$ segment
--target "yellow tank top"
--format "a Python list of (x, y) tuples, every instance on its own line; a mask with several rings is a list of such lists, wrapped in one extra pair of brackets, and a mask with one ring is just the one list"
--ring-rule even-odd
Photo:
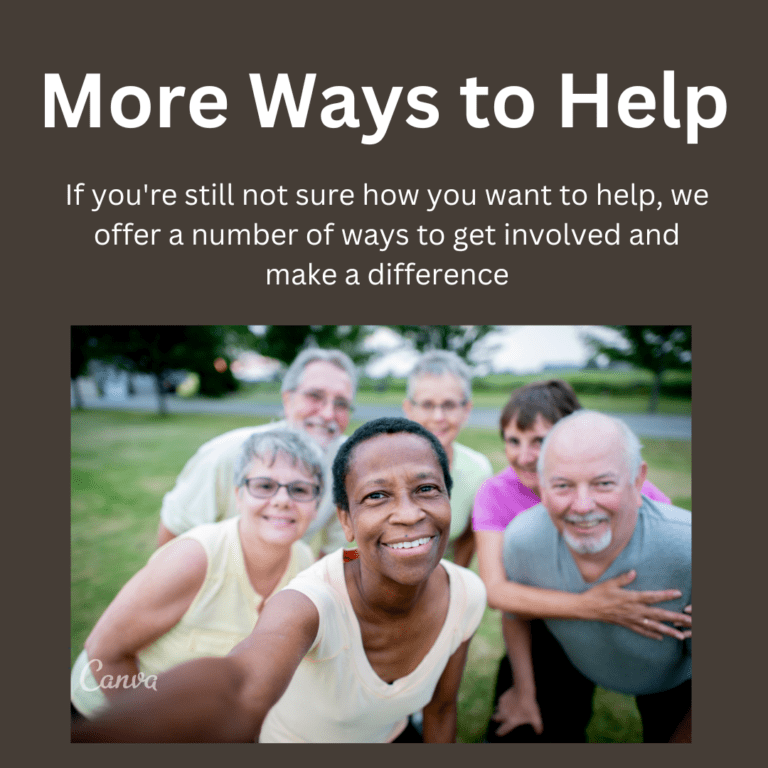
[[(191, 538), (201, 543), (206, 552), (208, 563), (204, 582), (182, 619), (170, 630), (137, 654), (139, 670), (147, 676), (154, 675), (189, 660), (206, 656), (224, 656), (239, 642), (250, 634), (258, 617), (258, 610), (264, 598), (254, 590), (248, 578), (238, 528), (239, 516), (217, 523), (201, 525), (181, 535), (178, 539)], [(83, 714), (90, 717), (106, 706), (106, 699), (93, 676), (87, 655), (84, 650), (74, 665), (71, 676), (71, 698), (76, 708)], [(289, 565), (272, 594), (284, 587), (294, 576), (312, 564), (313, 556), (309, 547), (300, 540), (292, 545)], [(164, 546), (172, 546), (174, 540)]]

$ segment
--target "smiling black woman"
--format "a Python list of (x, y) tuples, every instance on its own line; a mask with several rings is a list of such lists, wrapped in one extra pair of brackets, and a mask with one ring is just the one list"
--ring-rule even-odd
[(346, 536), (358, 542), (359, 557), (345, 564), (342, 549), (321, 559), (267, 602), (252, 633), (225, 658), (194, 660), (158, 677), (156, 691), (130, 691), (101, 719), (73, 728), (73, 741), (221, 741), (388, 742), (419, 740), (408, 724), (408, 714), (424, 708), (423, 741), (452, 742), (456, 735), (456, 701), (469, 643), (485, 609), (485, 590), (478, 576), (443, 559), (450, 522), (451, 481), (446, 454), (434, 436), (412, 420), (384, 417), (361, 426), (341, 448), (334, 463), (334, 499)]

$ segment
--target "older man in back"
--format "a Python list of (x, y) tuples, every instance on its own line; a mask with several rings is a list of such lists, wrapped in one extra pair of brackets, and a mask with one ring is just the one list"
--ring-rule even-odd
[[(517, 516), (504, 531), (504, 565), (510, 580), (545, 588), (581, 592), (597, 583), (633, 569), (638, 573), (630, 588), (640, 590), (678, 589), (680, 596), (663, 606), (678, 613), (691, 603), (691, 512), (650, 500), (640, 492), (648, 468), (641, 458), (639, 441), (623, 422), (599, 413), (581, 410), (555, 424), (541, 449), (538, 468), (542, 503)], [(500, 700), (496, 718), (510, 741), (584, 741), (595, 685), (635, 696), (643, 723), (644, 741), (690, 741), (691, 707), (691, 638), (644, 637), (621, 626), (599, 622), (550, 620), (533, 637), (525, 617), (506, 615), (502, 624), (513, 670), (514, 685)]]
[[(178, 477), (174, 488), (165, 495), (160, 514), (158, 546), (198, 525), (222, 520), (237, 515), (234, 490), (234, 461), (243, 442), (254, 432), (281, 426), (291, 426), (304, 431), (316, 440), (324, 450), (326, 473), (329, 479), (330, 468), (339, 446), (345, 439), (342, 434), (348, 425), (357, 383), (357, 374), (353, 363), (347, 355), (337, 350), (308, 349), (299, 354), (286, 372), (281, 388), (285, 417), (283, 421), (264, 425), (233, 430), (203, 444), (189, 460)], [(347, 544), (330, 498), (330, 493), (327, 489), (316, 517), (304, 537), (307, 542), (314, 541), (316, 550), (328, 552)], [(326, 489), (332, 486), (326, 481)]]
[(451, 496), (451, 522), (447, 557), (459, 565), (469, 567), (475, 548), (471, 519), (474, 499), (482, 484), (493, 475), (491, 463), (485, 455), (459, 443), (456, 439), (468, 418), (472, 408), (471, 369), (454, 351), (434, 350), (421, 355), (408, 377), (407, 386), (407, 398), (402, 405), (408, 419), (418, 422), (436, 436), (446, 452), (454, 485)]

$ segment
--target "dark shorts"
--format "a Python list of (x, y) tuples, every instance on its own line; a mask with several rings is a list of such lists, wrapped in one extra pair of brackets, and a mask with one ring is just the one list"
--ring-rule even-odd
[(423, 743), (423, 739), (421, 735), (409, 719), (407, 726), (399, 736), (390, 743)]

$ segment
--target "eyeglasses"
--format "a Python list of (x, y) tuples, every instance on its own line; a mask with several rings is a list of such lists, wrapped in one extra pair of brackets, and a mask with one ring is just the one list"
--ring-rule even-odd
[(460, 402), (450, 401), (446, 401), (440, 404), (436, 404), (430, 401), (423, 401), (421, 402), (411, 401), (417, 408), (428, 414), (430, 414), (439, 409), (446, 415), (450, 416), (454, 414), (459, 410), (467, 405), (467, 401), (465, 400)]
[[(329, 399), (328, 395), (324, 391), (318, 390), (309, 390), (296, 392), (315, 406), (319, 407), (325, 405)], [(350, 413), (353, 409), (353, 405), (347, 400), (343, 398), (336, 398), (332, 400), (332, 406), (335, 411)]]
[(320, 493), (320, 486), (307, 481), (296, 481), (286, 484), (282, 484), (270, 478), (264, 477), (246, 478), (243, 483), (251, 496), (261, 499), (271, 498), (278, 492), (281, 487), (285, 487), (290, 498), (299, 502), (308, 502), (317, 498)]

